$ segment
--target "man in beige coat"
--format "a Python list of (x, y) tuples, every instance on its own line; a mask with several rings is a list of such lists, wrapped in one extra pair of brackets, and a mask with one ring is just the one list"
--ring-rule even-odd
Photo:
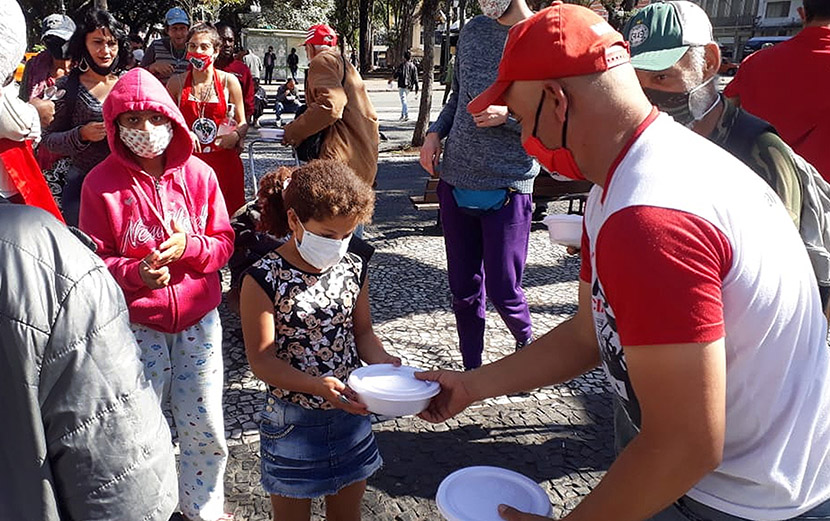
[(296, 146), (309, 137), (321, 131), (325, 131), (320, 154), (320, 159), (331, 159), (344, 161), (367, 183), (374, 185), (377, 168), (379, 137), (379, 127), (376, 112), (368, 96), (365, 85), (357, 70), (344, 59), (337, 47), (337, 35), (331, 27), (321, 23), (310, 28), (304, 44), (310, 62), (306, 78), (305, 90), (307, 110), (285, 127), (283, 142), (288, 145)]

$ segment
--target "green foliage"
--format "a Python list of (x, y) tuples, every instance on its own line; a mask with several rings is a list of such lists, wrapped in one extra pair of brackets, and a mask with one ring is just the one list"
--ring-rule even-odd
[(257, 21), (257, 26), (261, 28), (280, 29), (305, 30), (310, 26), (319, 23), (328, 23), (334, 11), (334, 0), (276, 0), (269, 3), (262, 2), (262, 14)]
[(625, 23), (636, 11), (636, 0), (601, 0), (601, 3), (608, 13), (608, 23), (618, 30), (622, 29)]
[(359, 8), (357, 0), (334, 0), (334, 5), (329, 18), (331, 24), (345, 40), (349, 47), (357, 48), (359, 28)]
[(192, 21), (206, 21), (215, 23), (223, 19), (232, 22), (231, 25), (235, 26), (234, 20), (228, 20), (226, 15), (230, 12), (238, 11), (245, 6), (246, 0), (177, 0), (178, 5), (187, 11)]
[(416, 21), (416, 12), (421, 0), (377, 0), (375, 8), (376, 21), (382, 22), (384, 31), (382, 42), (388, 46), (386, 59), (390, 66), (401, 62), (403, 52), (411, 47), (413, 43), (411, 39), (412, 31)]

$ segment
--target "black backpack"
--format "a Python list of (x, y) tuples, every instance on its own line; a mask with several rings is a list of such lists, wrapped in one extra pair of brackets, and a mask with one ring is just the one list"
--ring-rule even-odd
[[(307, 162), (319, 158), (321, 151), (323, 142), (326, 136), (327, 127), (302, 141), (295, 149), (298, 159), (301, 161)], [(299, 106), (295, 114), (295, 120), (301, 116), (309, 107), (305, 104)], [(341, 85), (344, 86), (345, 84), (347, 68), (345, 57), (341, 55), (344, 69), (343, 76), (341, 80)]]

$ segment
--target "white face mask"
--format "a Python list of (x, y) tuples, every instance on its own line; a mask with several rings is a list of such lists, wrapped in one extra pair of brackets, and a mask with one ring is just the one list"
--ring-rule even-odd
[(162, 154), (167, 148), (172, 140), (173, 134), (172, 122), (168, 122), (162, 125), (151, 125), (151, 130), (132, 129), (119, 125), (119, 135), (121, 140), (129, 150), (140, 157), (149, 159), (154, 158)]
[(347, 253), (352, 234), (341, 240), (331, 239), (320, 236), (308, 231), (300, 224), (304, 232), (302, 242), (295, 238), (295, 243), (301, 257), (308, 263), (321, 271), (325, 271), (338, 263)]
[(498, 19), (507, 11), (511, 4), (511, 0), (479, 0), (480, 7), (484, 15), (492, 19)]

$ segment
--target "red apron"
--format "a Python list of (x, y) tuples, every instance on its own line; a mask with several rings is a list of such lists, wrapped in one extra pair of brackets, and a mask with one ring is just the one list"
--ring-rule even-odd
[(60, 222), (65, 222), (50, 191), (36, 160), (29, 141), (18, 142), (7, 139), (0, 139), (0, 160), (23, 200), (28, 205), (38, 207), (52, 213)]
[(188, 70), (180, 98), (179, 107), (189, 128), (196, 133), (202, 143), (202, 153), (194, 154), (213, 168), (217, 176), (220, 189), (223, 195), (229, 216), (245, 204), (244, 183), (244, 167), (239, 154), (239, 148), (225, 149), (214, 144), (216, 130), (227, 115), (227, 106), (223, 87), (220, 82), (218, 73), (214, 69), (214, 87), (218, 98), (218, 102), (202, 102), (191, 100), (192, 88), (192, 74)]

